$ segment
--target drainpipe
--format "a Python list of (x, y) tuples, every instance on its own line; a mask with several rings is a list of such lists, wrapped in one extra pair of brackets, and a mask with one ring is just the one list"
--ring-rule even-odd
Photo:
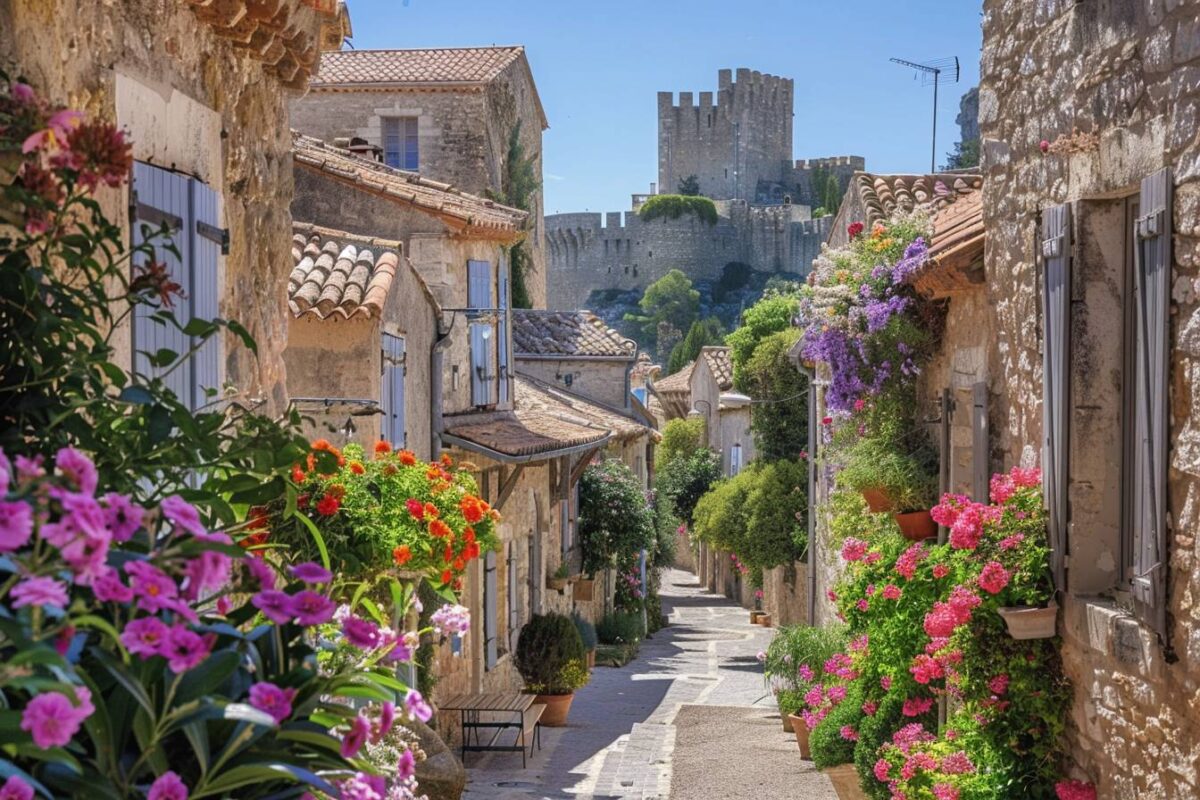
[(430, 373), (431, 389), (430, 394), (431, 460), (435, 461), (440, 457), (442, 449), (443, 415), (443, 381), (444, 353), (451, 341), (451, 335), (455, 322), (456, 315), (452, 315), (450, 325), (444, 334), (440, 334), (430, 350)]

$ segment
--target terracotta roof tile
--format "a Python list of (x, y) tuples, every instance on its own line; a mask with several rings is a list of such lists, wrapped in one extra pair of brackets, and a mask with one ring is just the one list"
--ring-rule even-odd
[(335, 180), (419, 209), (441, 219), (456, 228), (482, 237), (511, 240), (521, 235), (527, 213), (454, 189), (451, 185), (425, 178), (416, 173), (395, 169), (293, 131), (293, 160), (302, 167), (315, 170)]
[(886, 220), (899, 211), (908, 211), (920, 205), (927, 205), (937, 210), (954, 202), (959, 198), (979, 193), (982, 186), (982, 178), (979, 174), (963, 173), (947, 173), (916, 175), (882, 175), (860, 172), (854, 175), (852, 184), (859, 194), (865, 212), (867, 225)]
[(320, 319), (378, 318), (382, 311), (399, 265), (399, 243), (379, 240), (355, 241), (339, 240), (316, 233), (296, 232), (293, 237), (292, 251), (293, 269), (288, 279), (288, 304), (295, 318), (310, 315)]
[(729, 347), (707, 346), (701, 349), (701, 356), (707, 364), (718, 384), (720, 391), (726, 391), (732, 388), (732, 365)]
[(623, 441), (652, 433), (651, 429), (624, 414), (560, 388), (519, 373), (515, 377), (515, 411), (519, 418), (548, 417), (572, 423), (610, 431), (616, 439)]
[(660, 380), (655, 381), (653, 385), (656, 392), (660, 393), (683, 392), (689, 392), (691, 375), (695, 366), (695, 362), (691, 362), (678, 371)]
[(480, 84), (492, 81), (508, 66), (521, 56), (523, 48), (519, 46), (505, 47), (449, 48), (398, 50), (344, 50), (326, 53), (321, 59), (318, 71), (312, 80), (313, 87), (353, 84), (404, 83), (417, 84)]
[(517, 356), (569, 356), (622, 359), (632, 359), (637, 351), (637, 344), (609, 327), (596, 315), (587, 310), (569, 311), (513, 310), (512, 315), (512, 336)]
[(984, 279), (981, 265), (986, 237), (983, 215), (982, 193), (976, 192), (938, 211), (933, 220), (933, 232), (929, 249), (930, 260), (923, 269), (911, 278), (911, 282), (921, 291), (931, 296), (941, 296), (954, 291), (981, 285)]

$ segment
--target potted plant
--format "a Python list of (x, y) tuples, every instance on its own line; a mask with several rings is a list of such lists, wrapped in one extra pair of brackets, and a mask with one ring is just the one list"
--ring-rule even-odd
[(586, 662), (588, 670), (591, 671), (595, 668), (596, 650), (598, 643), (598, 636), (595, 626), (590, 622), (586, 620), (577, 611), (572, 613), (572, 619), (579, 633), (586, 652)]
[(516, 657), (516, 665), (525, 682), (525, 692), (538, 695), (535, 702), (547, 706), (540, 723), (550, 727), (559, 727), (565, 725), (575, 690), (587, 684), (586, 653), (583, 641), (575, 624), (570, 618), (561, 614), (552, 613), (543, 615), (536, 615), (522, 628), (518, 638)]
[(758, 624), (762, 626), (767, 628), (771, 627), (771, 621), (772, 619), (771, 614), (764, 612), (759, 615), (758, 620)]
[(557, 569), (551, 574), (547, 576), (547, 587), (552, 590), (562, 592), (568, 584), (570, 575), (569, 568), (566, 563), (560, 563)]
[(890, 511), (906, 539), (917, 541), (936, 536), (937, 528), (929, 513), (936, 491), (936, 458), (929, 447), (922, 442), (915, 446), (903, 439), (886, 435), (861, 437), (849, 447), (846, 461), (837, 479), (842, 485), (861, 493), (871, 512), (878, 513)]
[(1051, 600), (1046, 607), (1030, 606), (1021, 606), (999, 607), (997, 611), (1006, 624), (1009, 635), (1016, 640), (1042, 639), (1053, 638), (1056, 634), (1056, 621), (1058, 606)]
[(847, 728), (857, 730), (865, 716), (862, 709), (863, 697), (862, 687), (852, 684), (844, 700), (833, 706), (811, 731), (809, 737), (813, 762), (830, 780), (840, 800), (865, 800), (866, 796), (861, 787), (860, 778), (854, 763), (856, 737), (845, 736)]
[(795, 719), (801, 719), (795, 715), (802, 710), (804, 703), (802, 693), (796, 689), (791, 687), (778, 689), (775, 694), (784, 732), (794, 732)]

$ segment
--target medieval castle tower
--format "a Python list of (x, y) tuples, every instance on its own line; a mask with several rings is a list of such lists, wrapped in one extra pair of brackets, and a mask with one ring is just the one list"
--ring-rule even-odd
[(712, 227), (690, 216), (642, 222), (636, 212), (645, 195), (635, 195), (629, 212), (557, 214), (545, 217), (549, 255), (548, 304), (552, 308), (588, 307), (592, 292), (600, 290), (626, 291), (644, 288), (675, 267), (697, 280), (717, 280), (728, 263), (742, 263), (761, 271), (805, 275), (828, 232), (832, 217), (811, 219), (824, 187), (815, 185), (814, 175), (835, 177), (844, 188), (853, 172), (865, 169), (864, 159), (856, 156), (792, 161), (793, 80), (742, 68), (718, 71), (718, 91), (700, 92), (698, 104), (692, 92), (680, 92), (677, 105), (673, 92), (658, 93), (658, 192), (671, 194), (690, 175), (697, 178), (700, 193), (716, 201), (720, 221)]

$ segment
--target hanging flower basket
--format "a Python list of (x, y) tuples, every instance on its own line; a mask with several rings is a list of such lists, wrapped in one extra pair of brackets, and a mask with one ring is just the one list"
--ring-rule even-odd
[(893, 511), (893, 502), (889, 497), (885, 489), (878, 487), (868, 487), (862, 489), (861, 493), (868, 506), (869, 510), (873, 513), (879, 513)]
[(916, 511), (904, 513), (896, 513), (892, 515), (900, 528), (904, 538), (910, 541), (923, 541), (937, 536), (937, 526), (929, 511)]
[(1052, 638), (1056, 633), (1057, 604), (1052, 601), (1045, 607), (1030, 607), (1024, 606), (999, 608), (998, 612), (1005, 621), (1010, 636), (1014, 639), (1020, 640)]

